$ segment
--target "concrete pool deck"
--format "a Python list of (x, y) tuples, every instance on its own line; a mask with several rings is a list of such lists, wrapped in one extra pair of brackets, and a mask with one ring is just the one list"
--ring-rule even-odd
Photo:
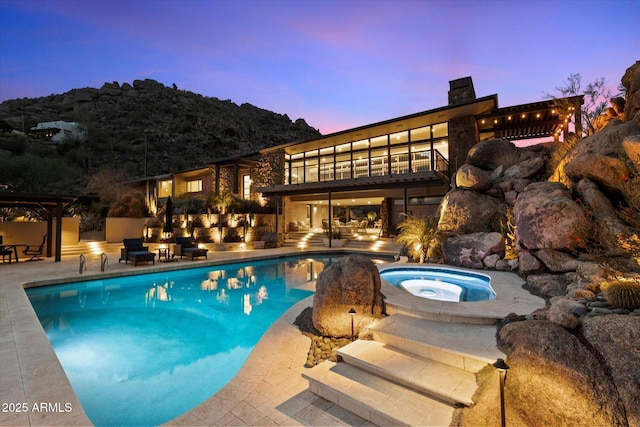
[[(34, 284), (55, 284), (101, 277), (99, 255), (87, 257), (87, 270), (79, 275), (78, 256), (63, 257), (61, 262), (55, 263), (51, 257), (42, 261), (0, 265), (0, 414), (0, 425), (91, 425), (78, 400), (27, 298), (24, 288)], [(311, 305), (310, 298), (297, 304), (275, 322), (255, 348), (243, 368), (229, 384), (201, 405), (168, 423), (172, 425), (314, 425), (332, 426), (353, 425), (373, 425), (364, 419), (312, 393), (308, 388), (308, 381), (302, 377), (310, 341), (292, 323), (302, 309)], [(435, 312), (447, 322), (459, 315), (468, 316), (498, 310), (498, 305), (504, 305), (504, 311), (527, 314), (543, 305), (543, 301), (522, 290), (518, 276), (508, 273), (497, 273), (498, 281), (506, 283), (504, 298), (499, 300), (497, 305), (453, 308), (436, 301), (421, 300), (397, 289), (384, 288), (383, 292), (395, 307), (407, 306), (407, 310), (419, 310), (427, 304), (427, 312)], [(252, 251), (212, 253), (208, 261), (182, 261), (175, 263), (133, 266), (111, 262), (105, 274), (110, 277), (181, 268), (189, 268), (241, 260), (301, 254), (313, 252), (314, 247), (305, 251), (287, 248)], [(110, 260), (117, 260), (120, 253), (107, 253)], [(315, 248), (315, 251), (328, 252), (325, 248)]]

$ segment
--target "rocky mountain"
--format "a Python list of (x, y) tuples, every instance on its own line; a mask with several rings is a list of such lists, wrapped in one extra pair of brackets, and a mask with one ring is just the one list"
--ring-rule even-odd
[[(59, 157), (72, 171), (67, 173), (76, 177), (74, 187), (82, 184), (82, 178), (103, 167), (123, 170), (132, 178), (143, 176), (145, 167), (149, 176), (200, 166), (211, 160), (254, 153), (260, 149), (292, 141), (304, 140), (317, 137), (321, 134), (302, 119), (293, 121), (285, 114), (279, 114), (247, 104), (238, 105), (229, 100), (221, 100), (178, 89), (175, 85), (171, 88), (153, 80), (147, 79), (120, 84), (116, 82), (106, 83), (100, 88), (73, 89), (65, 93), (30, 99), (26, 98), (6, 101), (0, 104), (0, 121), (3, 125), (3, 134), (0, 140), (0, 164), (16, 164), (19, 159), (15, 157), (29, 153), (41, 158)], [(12, 129), (27, 132), (38, 123), (58, 120), (80, 123), (88, 127), (88, 140), (83, 143), (70, 141), (49, 150), (44, 149), (41, 141), (19, 139), (6, 133)], [(26, 191), (45, 191), (50, 187), (38, 188), (25, 185), (26, 180), (14, 176), (22, 170), (14, 170), (12, 175), (0, 177), (0, 184), (9, 183)]]

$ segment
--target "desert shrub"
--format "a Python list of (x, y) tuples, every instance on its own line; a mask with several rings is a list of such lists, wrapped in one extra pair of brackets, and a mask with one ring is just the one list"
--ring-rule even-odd
[(147, 216), (148, 213), (144, 198), (144, 193), (136, 191), (120, 195), (116, 201), (111, 206), (108, 212), (107, 216), (112, 217), (118, 217), (141, 218)]
[(604, 292), (607, 302), (611, 305), (615, 307), (633, 310), (640, 308), (640, 281), (636, 280), (617, 280), (608, 284)]

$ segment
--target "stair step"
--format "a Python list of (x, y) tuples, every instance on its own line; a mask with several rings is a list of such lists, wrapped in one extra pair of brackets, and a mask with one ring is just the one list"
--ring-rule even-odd
[(472, 396), (477, 387), (474, 374), (452, 366), (428, 359), (390, 347), (380, 342), (367, 340), (358, 340), (338, 350), (338, 353), (347, 363), (429, 396), (456, 406), (473, 406)]
[(449, 425), (455, 409), (453, 405), (434, 399), (346, 363), (337, 363), (326, 361), (314, 367), (303, 372), (303, 377), (309, 381), (309, 389), (314, 393), (322, 397), (376, 425)]
[(491, 325), (447, 323), (399, 314), (393, 314), (374, 323), (369, 328), (376, 340), (389, 346), (447, 365), (473, 373), (494, 362), (499, 358), (507, 357), (496, 347), (496, 327)]

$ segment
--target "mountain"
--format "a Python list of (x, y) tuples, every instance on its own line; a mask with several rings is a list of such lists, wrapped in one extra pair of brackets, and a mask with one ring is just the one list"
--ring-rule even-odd
[[(167, 87), (156, 80), (135, 80), (132, 84), (106, 83), (100, 88), (83, 88), (39, 98), (9, 100), (0, 104), (0, 121), (3, 133), (0, 139), (0, 184), (10, 184), (20, 190), (37, 192), (58, 191), (66, 186), (80, 192), (89, 175), (104, 167), (123, 172), (130, 178), (143, 177), (146, 165), (147, 177), (197, 167), (215, 159), (254, 153), (263, 148), (293, 141), (307, 140), (320, 136), (319, 131), (311, 127), (302, 119), (293, 121), (285, 114), (279, 114), (247, 104), (238, 105), (229, 100), (221, 100), (172, 87)], [(59, 120), (80, 123), (88, 127), (88, 141), (67, 141), (54, 146), (37, 139), (6, 133), (11, 129), (27, 132), (38, 123)], [(45, 163), (39, 166), (52, 172), (48, 163), (54, 160), (53, 168), (60, 169), (56, 182), (36, 182), (27, 173), (39, 175), (41, 171), (32, 171), (34, 157)]]

